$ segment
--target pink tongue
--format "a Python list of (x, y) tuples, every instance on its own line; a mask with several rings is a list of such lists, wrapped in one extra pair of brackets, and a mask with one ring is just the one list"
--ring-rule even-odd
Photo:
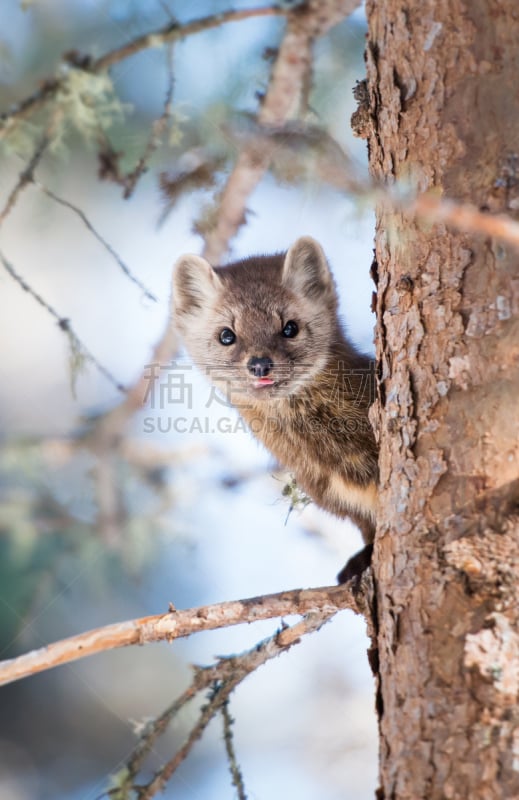
[(256, 383), (262, 385), (271, 385), (275, 382), (270, 378), (266, 377), (261, 378), (257, 379)]

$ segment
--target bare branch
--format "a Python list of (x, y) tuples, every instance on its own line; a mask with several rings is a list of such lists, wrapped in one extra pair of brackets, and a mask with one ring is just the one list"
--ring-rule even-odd
[[(310, 0), (306, 5), (288, 16), (287, 27), (273, 67), (270, 82), (257, 118), (259, 126), (282, 127), (287, 121), (297, 118), (306, 95), (311, 73), (313, 42), (350, 13), (359, 5), (359, 0)], [(248, 199), (262, 178), (271, 161), (271, 147), (246, 147), (241, 151), (218, 201), (218, 212), (216, 226), (206, 234), (203, 255), (213, 264), (220, 263), (229, 245), (230, 241), (245, 222)]]
[[(252, 18), (286, 14), (288, 12), (277, 6), (239, 10), (231, 10), (196, 20), (182, 25), (174, 22), (147, 34), (140, 36), (123, 46), (115, 49), (97, 59), (73, 53), (74, 58), (69, 57), (69, 61), (94, 74), (102, 72), (119, 62), (146, 49), (160, 47), (203, 31), (213, 29), (227, 23)], [(9, 124), (16, 120), (27, 117), (55, 96), (63, 81), (58, 78), (53, 78), (45, 81), (37, 91), (0, 116), (0, 126), (3, 122), (4, 127), (0, 129), (0, 138), (9, 128)]]
[(519, 248), (519, 223), (505, 214), (492, 214), (480, 212), (475, 206), (440, 198), (432, 194), (421, 194), (409, 203), (409, 210), (413, 213), (435, 223), (444, 223), (450, 227), (458, 230), (497, 238)]
[(186, 637), (192, 633), (293, 614), (301, 615), (317, 610), (329, 613), (345, 608), (357, 611), (358, 607), (356, 598), (349, 584), (305, 590), (294, 590), (237, 601), (230, 601), (187, 610), (172, 610), (165, 614), (139, 618), (98, 628), (54, 643), (15, 658), (0, 663), (0, 685), (8, 683), (48, 669), (108, 650), (132, 645)]
[(90, 70), (96, 72), (105, 70), (117, 63), (145, 49), (160, 47), (203, 31), (219, 27), (230, 22), (235, 22), (251, 18), (287, 14), (287, 11), (275, 5), (268, 7), (261, 7), (239, 10), (230, 10), (190, 22), (182, 25), (175, 21), (158, 30), (139, 37), (131, 42), (108, 53), (93, 62)]
[(389, 189), (375, 184), (367, 185), (362, 192), (363, 197), (368, 197), (381, 206), (393, 211), (403, 212), (425, 220), (431, 224), (444, 224), (451, 229), (467, 233), (496, 238), (519, 249), (519, 223), (510, 216), (502, 213), (498, 214), (480, 211), (476, 206), (468, 203), (461, 203), (447, 198), (439, 197), (434, 191), (421, 194), (406, 192), (402, 194), (397, 185)]
[[(407, 191), (403, 192), (399, 185), (388, 187), (369, 181), (358, 174), (348, 155), (327, 132), (317, 127), (303, 125), (299, 122), (289, 122), (280, 127), (262, 127), (252, 122), (245, 134), (229, 132), (229, 136), (244, 139), (246, 150), (270, 152), (271, 167), (290, 170), (297, 180), (305, 175), (305, 171), (312, 170), (321, 180), (338, 189), (355, 195), (359, 198), (423, 218), (432, 223), (443, 223), (456, 230), (494, 237), (519, 248), (519, 223), (506, 214), (495, 214), (481, 211), (475, 206), (440, 197), (433, 192), (418, 194)], [(313, 157), (315, 164), (310, 163)]]

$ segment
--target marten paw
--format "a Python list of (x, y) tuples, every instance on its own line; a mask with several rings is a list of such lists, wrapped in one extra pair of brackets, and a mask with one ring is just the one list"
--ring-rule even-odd
[(360, 581), (360, 578), (365, 569), (370, 566), (373, 549), (373, 545), (369, 544), (349, 559), (347, 563), (339, 573), (337, 577), (337, 580), (339, 584), (345, 583), (355, 578), (357, 585)]

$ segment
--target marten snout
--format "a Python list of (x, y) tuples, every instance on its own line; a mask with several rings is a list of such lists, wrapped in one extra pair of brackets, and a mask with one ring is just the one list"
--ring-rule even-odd
[(273, 361), (268, 357), (251, 357), (247, 363), (247, 367), (250, 373), (255, 377), (259, 378), (267, 376), (274, 366)]

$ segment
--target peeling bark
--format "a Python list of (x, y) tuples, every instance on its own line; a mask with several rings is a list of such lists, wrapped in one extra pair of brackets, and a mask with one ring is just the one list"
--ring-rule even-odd
[[(373, 413), (380, 435), (380, 515), (374, 558), (378, 614), (381, 799), (519, 798), (519, 257), (517, 251), (482, 235), (454, 234), (441, 224), (426, 226), (407, 214), (381, 209), (377, 217), (376, 254), (380, 396)], [(369, 2), (367, 59), (370, 123), (369, 137), (370, 167), (376, 181), (402, 182), (517, 219), (519, 206), (519, 156), (516, 149), (519, 126), (519, 7), (516, 0), (426, 0)]]

